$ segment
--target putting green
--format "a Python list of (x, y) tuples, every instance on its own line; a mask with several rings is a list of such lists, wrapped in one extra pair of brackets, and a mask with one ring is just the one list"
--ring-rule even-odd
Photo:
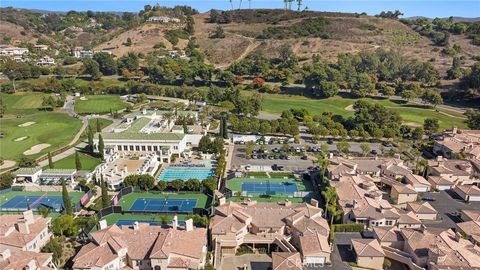
[(102, 113), (109, 113), (110, 110), (115, 111), (120, 110), (125, 108), (129, 105), (120, 99), (120, 96), (116, 95), (89, 95), (80, 98), (76, 98), (75, 103), (75, 111), (79, 114)]

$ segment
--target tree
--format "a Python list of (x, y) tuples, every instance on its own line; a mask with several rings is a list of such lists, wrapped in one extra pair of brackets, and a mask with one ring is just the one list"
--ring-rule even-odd
[(163, 181), (159, 181), (156, 186), (158, 190), (163, 191), (167, 188), (168, 185), (167, 182)]
[(228, 128), (227, 119), (225, 115), (222, 119), (223, 125), (222, 124), (223, 132), (222, 130), (223, 137), (224, 139), (228, 139)]
[(424, 103), (430, 103), (434, 108), (438, 105), (442, 104), (443, 103), (443, 99), (439, 92), (435, 90), (430, 89), (426, 89), (422, 94), (420, 97)]
[(222, 27), (221, 26), (217, 26), (213, 32), (210, 36), (210, 38), (217, 39), (221, 39), (225, 38), (225, 33)]
[(411, 138), (414, 140), (420, 140), (422, 139), (424, 134), (424, 130), (423, 127), (416, 127), (412, 132)]
[(16, 86), (15, 81), (18, 79), (24, 79), (32, 76), (30, 66), (26, 63), (16, 62), (12, 61), (8, 61), (4, 66), (4, 68), (3, 73), (12, 81), (13, 87), (14, 92), (16, 92)]
[(99, 52), (94, 54), (93, 59), (98, 63), (99, 67), (99, 71), (105, 76), (112, 75), (116, 74), (117, 70), (117, 64), (113, 58), (114, 57), (110, 54), (105, 52)]
[(3, 100), (4, 99), (0, 97), (0, 117), (1, 119), (4, 115), (6, 110), (6, 105)]
[(431, 135), (436, 133), (439, 129), (439, 123), (438, 119), (434, 118), (426, 118), (423, 125), (424, 131), (426, 135)]
[(63, 255), (63, 252), (62, 241), (60, 238), (56, 237), (52, 237), (49, 241), (41, 250), (42, 253), (53, 253), (52, 258), (53, 262), (58, 266)]
[(54, 164), (52, 158), (51, 152), (49, 151), (47, 155), (48, 155), (48, 165), (50, 169), (53, 169), (54, 168)]
[(468, 118), (465, 121), (465, 122), (470, 129), (480, 130), (480, 110), (478, 110), (470, 109), (465, 112), (465, 116)]
[(75, 167), (77, 171), (81, 170), (82, 168), (82, 166), (80, 158), (78, 151), (76, 151), (75, 154)]
[(73, 212), (71, 200), (67, 190), (65, 181), (62, 177), (62, 179), (60, 179), (62, 186), (62, 195), (64, 208), (67, 215), (72, 215)]
[(368, 154), (371, 150), (371, 149), (369, 145), (370, 144), (365, 143), (361, 143), (363, 144), (360, 144), (360, 147), (362, 151), (362, 154), (365, 156), (369, 155)]
[(255, 142), (253, 141), (247, 141), (246, 144), (245, 151), (245, 155), (246, 159), (250, 159), (253, 153), (253, 150), (255, 146)]
[(61, 215), (53, 220), (52, 223), (51, 229), (54, 234), (58, 236), (74, 237), (78, 234), (79, 230), (78, 231), (78, 226), (73, 216), (71, 215)]
[(199, 180), (197, 179), (190, 179), (185, 182), (185, 185), (187, 189), (192, 191), (196, 191), (200, 190), (201, 184)]
[(89, 151), (93, 154), (94, 150), (94, 144), (93, 139), (94, 135), (92, 130), (90, 126), (88, 124), (87, 128), (87, 132), (88, 146)]
[(383, 264), (385, 270), (389, 270), (392, 265), (392, 262), (387, 258), (385, 258)]
[(6, 172), (0, 175), (0, 189), (4, 189), (9, 188), (12, 186), (14, 178), (14, 175), (11, 173), (13, 172)]
[(417, 96), (415, 92), (412, 90), (405, 90), (401, 92), (401, 97), (407, 101), (407, 102), (413, 100)]
[(195, 31), (195, 22), (192, 16), (187, 16), (185, 30), (189, 35), (193, 35)]
[(185, 183), (184, 182), (184, 181), (180, 179), (176, 179), (171, 182), (172, 187), (177, 190), (178, 193), (182, 188), (183, 188)]
[(20, 159), (18, 167), (34, 167), (38, 166), (38, 162), (34, 159), (30, 157), (24, 156), (23, 155)]
[(336, 146), (338, 151), (341, 153), (346, 154), (348, 153), (350, 148), (350, 144), (347, 141), (343, 140), (339, 142), (338, 142)]
[(153, 188), (155, 184), (155, 178), (152, 176), (147, 174), (143, 174), (138, 176), (138, 187), (139, 187), (143, 190), (147, 191)]
[(383, 88), (381, 92), (384, 96), (389, 97), (394, 95), (395, 93), (395, 88), (390, 86), (387, 86)]
[(215, 178), (213, 176), (202, 181), (202, 185), (206, 188), (212, 193), (213, 193), (213, 191), (217, 189), (217, 182)]
[(99, 134), (98, 150), (100, 154), (100, 156), (103, 160), (104, 156), (104, 143), (103, 138), (101, 134)]
[(100, 79), (102, 75), (99, 68), (99, 65), (95, 60), (86, 58), (88, 59), (84, 59), (83, 62), (84, 74), (90, 75), (92, 80), (98, 80)]
[(108, 189), (107, 184), (108, 183), (104, 182), (103, 175), (101, 175), (101, 181), (100, 179), (101, 187), (101, 195), (102, 199), (101, 200), (102, 204), (102, 208), (110, 207), (111, 204), (109, 195), (108, 194)]
[(101, 132), (102, 130), (102, 128), (100, 123), (99, 118), (96, 118), (96, 130), (97, 132)]

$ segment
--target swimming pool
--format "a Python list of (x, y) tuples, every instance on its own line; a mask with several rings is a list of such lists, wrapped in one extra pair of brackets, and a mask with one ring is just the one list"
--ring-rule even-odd
[(168, 167), (162, 171), (159, 177), (159, 180), (164, 181), (168, 181), (178, 179), (180, 179), (185, 181), (190, 179), (194, 179), (203, 180), (208, 178), (212, 176), (213, 174), (213, 170), (209, 169), (190, 169), (178, 168)]

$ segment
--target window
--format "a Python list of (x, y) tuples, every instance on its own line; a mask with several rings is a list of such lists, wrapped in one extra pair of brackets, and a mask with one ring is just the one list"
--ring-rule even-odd
[(174, 150), (178, 150), (178, 146), (174, 146), (174, 148), (173, 146)]

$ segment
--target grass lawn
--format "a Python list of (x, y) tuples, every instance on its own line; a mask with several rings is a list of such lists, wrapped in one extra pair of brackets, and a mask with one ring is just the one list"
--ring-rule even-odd
[[(6, 202), (12, 198), (16, 196), (62, 196), (62, 192), (44, 192), (16, 191), (11, 191), (4, 193), (0, 194), (0, 205), (4, 204)], [(72, 203), (72, 204), (77, 205), (84, 194), (83, 192), (69, 192), (69, 195), (71, 199)]]
[[(310, 182), (305, 180), (299, 181), (294, 180), (296, 179), (290, 178), (286, 179), (282, 178), (274, 178), (258, 177), (253, 178), (234, 178), (227, 181), (227, 187), (232, 190), (233, 196), (229, 200), (236, 201), (243, 201), (246, 197), (241, 196), (237, 196), (237, 192), (242, 191), (242, 183), (245, 182), (287, 182), (296, 184), (298, 191), (312, 191), (312, 187)], [(284, 194), (277, 194), (270, 197), (266, 197), (259, 194), (248, 194), (248, 198), (262, 202), (276, 202), (283, 201), (286, 199), (290, 200), (290, 201), (299, 203), (301, 202), (308, 201), (311, 195), (311, 192), (310, 195), (306, 197), (302, 198), (294, 198), (293, 196)]]
[[(81, 161), (82, 166), (82, 170), (86, 170), (91, 171), (98, 165), (102, 162), (99, 158), (93, 157), (85, 153), (83, 153), (79, 152), (79, 156)], [(54, 168), (57, 169), (75, 169), (75, 154), (71, 155), (55, 162), (54, 163)], [(48, 166), (44, 167), (48, 169)]]
[(51, 95), (47, 94), (38, 92), (19, 92), (12, 94), (0, 93), (0, 97), (3, 101), (3, 102), (6, 107), (5, 115), (19, 115), (37, 113), (39, 108), (40, 108), (44, 97)]
[(194, 194), (186, 193), (182, 194), (162, 193), (155, 194), (157, 193), (138, 192), (134, 192), (127, 195), (123, 196), (120, 200), (119, 204), (124, 211), (128, 211), (131, 207), (137, 198), (159, 198), (182, 199), (197, 199), (196, 208), (206, 208), (208, 196), (204, 194), (200, 193)]
[(79, 114), (102, 113), (109, 113), (111, 109), (113, 111), (120, 110), (125, 108), (129, 105), (122, 101), (118, 95), (88, 95), (83, 97), (87, 99), (85, 100), (78, 98), (75, 99), (75, 112)]
[[(19, 159), (25, 151), (38, 144), (50, 144), (50, 146), (35, 154), (29, 155), (29, 157), (36, 158), (41, 155), (67, 145), (81, 128), (82, 123), (79, 119), (73, 118), (64, 113), (50, 112), (40, 112), (20, 118), (8, 119), (0, 119), (0, 131), (5, 135), (0, 140), (0, 155), (5, 159)], [(34, 124), (28, 126), (20, 127), (18, 126), (28, 122), (34, 122)], [(23, 141), (15, 141), (15, 139), (26, 137)]]
[(88, 124), (92, 129), (92, 130), (96, 131), (97, 125), (97, 119), (99, 119), (98, 120), (100, 124), (101, 129), (102, 129), (108, 126), (113, 123), (113, 121), (109, 119), (102, 118), (92, 118), (88, 119)]
[[(346, 117), (353, 116), (354, 112), (345, 108), (354, 104), (354, 102), (359, 99), (337, 96), (325, 99), (314, 99), (297, 95), (275, 94), (263, 94), (264, 100), (262, 109), (267, 112), (279, 114), (283, 111), (291, 108), (300, 109), (306, 109), (314, 115), (318, 115), (324, 112), (331, 112)], [(412, 103), (403, 103), (394, 101), (387, 99), (381, 99), (365, 98), (365, 99), (385, 106), (393, 110), (398, 111), (404, 121), (422, 125), (425, 118), (438, 118), (441, 129), (450, 128), (456, 126), (464, 129), (466, 126), (462, 119), (455, 117), (464, 117), (460, 113), (439, 109), (438, 113), (433, 108), (426, 108), (421, 105)]]

